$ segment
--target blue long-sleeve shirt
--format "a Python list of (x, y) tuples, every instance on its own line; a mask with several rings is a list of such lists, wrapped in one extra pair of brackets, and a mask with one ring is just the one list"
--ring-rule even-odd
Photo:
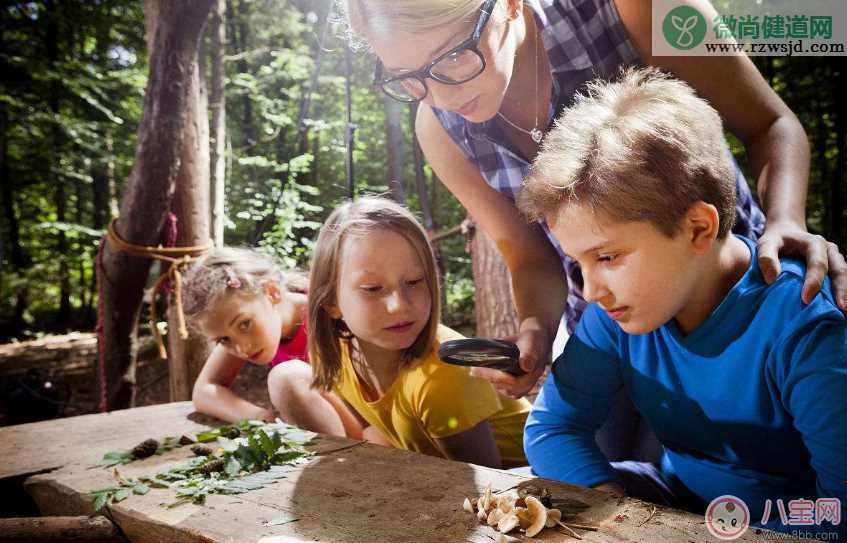
[[(842, 531), (847, 523), (847, 320), (834, 303), (828, 279), (809, 306), (799, 299), (806, 268), (795, 260), (781, 260), (782, 272), (775, 283), (768, 287), (758, 269), (755, 244), (743, 238), (752, 252), (751, 266), (706, 321), (688, 335), (683, 335), (673, 320), (645, 335), (628, 335), (596, 305), (590, 305), (544, 385), (528, 419), (525, 431), (525, 451), (534, 471), (540, 476), (588, 486), (615, 480), (617, 476), (597, 446), (593, 436), (604, 421), (615, 394), (623, 385), (664, 446), (662, 474), (672, 485), (679, 482), (706, 502), (728, 493), (745, 500), (754, 523), (761, 520), (767, 498), (772, 500), (770, 520), (764, 527), (777, 530)], [(790, 499), (840, 498), (842, 523), (837, 526), (783, 526), (777, 512), (777, 499), (782, 499), (787, 509)]]

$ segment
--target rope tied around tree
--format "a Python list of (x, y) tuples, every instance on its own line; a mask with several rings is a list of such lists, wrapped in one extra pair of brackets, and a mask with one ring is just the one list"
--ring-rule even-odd
[(210, 244), (182, 247), (144, 246), (132, 244), (121, 238), (114, 227), (117, 219), (113, 219), (109, 225), (106, 237), (116, 250), (135, 256), (154, 259), (170, 264), (167, 271), (161, 274), (152, 288), (149, 315), (151, 330), (158, 345), (160, 357), (166, 360), (167, 354), (162, 337), (157, 325), (158, 317), (156, 306), (156, 296), (168, 282), (172, 284), (178, 324), (178, 331), (182, 339), (188, 339), (188, 331), (182, 303), (182, 274), (193, 261), (214, 247)]
[[(167, 359), (167, 353), (162, 336), (157, 326), (158, 318), (156, 306), (156, 297), (160, 290), (168, 290), (169, 286), (173, 289), (180, 337), (185, 339), (189, 336), (182, 304), (182, 274), (193, 261), (214, 247), (212, 243), (201, 245), (183, 247), (143, 246), (130, 243), (122, 238), (116, 231), (116, 218), (109, 223), (106, 234), (101, 242), (96, 261), (98, 280), (98, 309), (96, 330), (99, 346), (99, 376), (101, 384), (100, 410), (104, 412), (108, 409), (105, 367), (105, 354), (102, 347), (104, 343), (103, 332), (103, 301), (102, 279), (104, 272), (102, 264), (102, 252), (107, 240), (115, 250), (139, 257), (155, 259), (169, 265), (166, 271), (162, 272), (150, 291), (151, 295), (149, 312), (150, 328), (158, 347), (160, 358)], [(176, 238), (176, 215), (168, 212), (167, 245), (174, 245)]]

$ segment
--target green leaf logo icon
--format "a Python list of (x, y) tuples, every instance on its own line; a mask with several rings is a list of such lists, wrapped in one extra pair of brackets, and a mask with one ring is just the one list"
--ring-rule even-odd
[(692, 49), (700, 44), (705, 37), (707, 28), (706, 20), (701, 13), (692, 7), (683, 5), (675, 8), (668, 12), (664, 20), (662, 29), (665, 38), (670, 45), (677, 49), (684, 50)]

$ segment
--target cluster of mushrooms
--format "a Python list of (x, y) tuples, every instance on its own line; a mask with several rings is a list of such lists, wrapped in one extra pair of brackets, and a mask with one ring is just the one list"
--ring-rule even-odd
[(551, 528), (558, 525), (566, 529), (570, 535), (582, 539), (567, 526), (561, 522), (562, 513), (559, 509), (547, 508), (537, 497), (530, 495), (521, 496), (517, 491), (513, 489), (501, 494), (492, 494), (491, 489), (487, 488), (481, 497), (475, 500), (465, 498), (463, 508), (467, 512), (476, 514), (477, 518), (480, 522), (496, 528), (501, 534), (499, 541), (515, 540), (503, 536), (518, 527), (525, 531), (525, 537), (533, 537), (546, 527)]

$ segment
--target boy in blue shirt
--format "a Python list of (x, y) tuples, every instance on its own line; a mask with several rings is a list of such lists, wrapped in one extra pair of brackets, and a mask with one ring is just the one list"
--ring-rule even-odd
[[(782, 274), (769, 286), (758, 269), (755, 243), (731, 233), (734, 210), (734, 173), (718, 114), (687, 85), (653, 70), (629, 70), (615, 83), (595, 83), (561, 117), (547, 137), (521, 193), (518, 205), (529, 219), (546, 219), (562, 248), (582, 265), (585, 299), (591, 303), (543, 387), (525, 428), (525, 450), (534, 472), (540, 476), (622, 493), (636, 489), (634, 473), (651, 479), (665, 504), (701, 511), (714, 499), (727, 494), (741, 499), (749, 509), (749, 523), (787, 532), (844, 532), (847, 513), (847, 321), (834, 302), (828, 280), (812, 302), (804, 306), (800, 298), (805, 269), (799, 261), (782, 259)], [(663, 445), (663, 459), (657, 472), (633, 463), (609, 464), (593, 439), (620, 387), (624, 387)]]

